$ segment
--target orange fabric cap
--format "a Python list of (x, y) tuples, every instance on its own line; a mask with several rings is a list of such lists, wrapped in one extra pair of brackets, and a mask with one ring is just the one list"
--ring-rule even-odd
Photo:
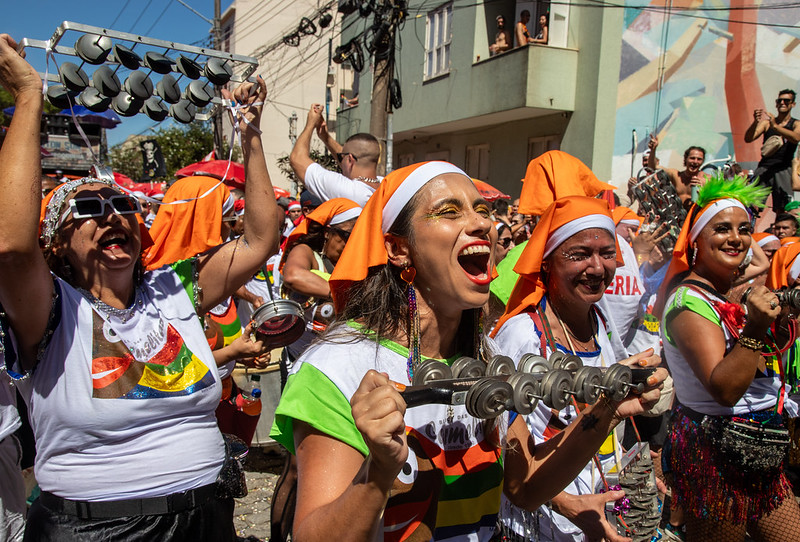
[(640, 228), (645, 219), (634, 212), (634, 211), (627, 207), (621, 206), (616, 206), (612, 211), (612, 218), (616, 226), (618, 226), (622, 220), (635, 220), (639, 222)]
[(760, 244), (762, 240), (768, 237), (776, 237), (772, 234), (768, 232), (755, 232), (751, 234), (752, 239), (758, 244)]
[[(504, 313), (498, 322), (492, 334), (492, 337), (508, 319), (529, 309), (537, 306), (546, 292), (546, 287), (541, 274), (541, 267), (544, 260), (548, 240), (559, 228), (579, 219), (593, 215), (602, 215), (608, 218), (611, 224), (611, 213), (605, 200), (582, 196), (574, 196), (557, 199), (547, 208), (534, 229), (514, 268), (519, 277), (510, 296)], [(615, 241), (617, 253), (617, 266), (622, 265), (620, 249), (612, 227), (611, 234)], [(602, 227), (597, 221), (593, 224), (588, 224), (567, 237), (589, 228)]]
[(223, 205), (230, 195), (229, 189), (220, 183), (208, 196), (181, 204), (167, 205), (172, 202), (199, 197), (219, 183), (219, 179), (198, 175), (178, 179), (166, 192), (163, 203), (150, 230), (154, 244), (144, 257), (147, 270), (155, 269), (174, 262), (192, 257), (222, 243), (221, 232)]
[(772, 260), (766, 282), (766, 286), (773, 290), (787, 287), (794, 282), (789, 275), (791, 268), (800, 252), (800, 243), (794, 243), (780, 247), (775, 253)]
[[(332, 296), (337, 313), (341, 311), (347, 302), (349, 288), (355, 282), (363, 280), (367, 277), (370, 268), (387, 264), (388, 256), (385, 246), (382, 226), (384, 219), (384, 209), (404, 182), (416, 172), (412, 183), (421, 188), (425, 183), (446, 173), (459, 173), (470, 179), (464, 172), (451, 164), (444, 162), (424, 162), (407, 166), (393, 171), (385, 177), (368, 201), (355, 225), (329, 281)], [(420, 183), (418, 177), (424, 171), (430, 171), (432, 176), (424, 175), (424, 182)]]
[(519, 213), (540, 216), (555, 200), (569, 196), (587, 196), (592, 197), (605, 190), (615, 190), (614, 186), (601, 182), (587, 166), (578, 159), (562, 151), (548, 151), (530, 162), (527, 168), (520, 197)]
[(324, 202), (305, 217), (305, 218), (292, 232), (288, 237), (286, 242), (285, 247), (279, 266), (279, 271), (282, 271), (287, 256), (297, 239), (304, 235), (308, 234), (308, 222), (312, 221), (323, 226), (328, 226), (331, 221), (334, 217), (352, 209), (360, 209), (360, 206), (355, 202), (346, 198), (334, 198)]

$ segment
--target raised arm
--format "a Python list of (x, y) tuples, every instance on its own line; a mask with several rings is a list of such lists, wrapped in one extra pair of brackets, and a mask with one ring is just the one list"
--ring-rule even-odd
[(311, 140), (314, 132), (323, 120), (322, 113), (322, 106), (319, 104), (312, 104), (307, 117), (307, 122), (304, 128), (298, 137), (290, 154), (290, 164), (295, 173), (301, 181), (305, 182), (305, 177), (306, 169), (314, 162), (310, 156), (311, 146)]
[(0, 34), (0, 83), (14, 98), (16, 108), (0, 152), (0, 212), (5, 219), (0, 222), (0, 301), (16, 337), (23, 368), (32, 369), (38, 344), (43, 336), (52, 304), (53, 282), (38, 243), (38, 221), (41, 203), (40, 127), (43, 104), (41, 80), (36, 72), (16, 51), (17, 44), (8, 34)]
[[(245, 194), (247, 205), (244, 234), (240, 237), (204, 253), (199, 259), (199, 285), (202, 290), (201, 313), (205, 313), (246, 283), (271, 255), (277, 252), (279, 240), (278, 224), (281, 220), (264, 157), (260, 134), (249, 125), (258, 128), (263, 106), (251, 105), (242, 111), (249, 124), (240, 120), (246, 177)], [(252, 83), (244, 83), (235, 92), (236, 102), (242, 104), (263, 103), (266, 97), (266, 85), (260, 77), (257, 84), (260, 88), (257, 96), (247, 96)]]
[(342, 151), (343, 146), (336, 141), (327, 130), (327, 123), (323, 120), (317, 125), (317, 134), (330, 153), (335, 156)]
[(747, 143), (753, 142), (764, 133), (769, 126), (769, 121), (766, 117), (764, 110), (760, 109), (755, 109), (753, 113), (753, 121), (747, 130), (744, 136), (744, 141)]

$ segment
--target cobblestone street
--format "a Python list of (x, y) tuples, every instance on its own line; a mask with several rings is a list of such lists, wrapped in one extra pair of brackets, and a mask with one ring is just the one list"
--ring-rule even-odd
[(270, 501), (283, 465), (283, 457), (278, 448), (266, 449), (253, 447), (250, 452), (245, 465), (247, 484), (249, 491), (247, 496), (241, 499), (237, 499), (234, 514), (234, 522), (240, 541), (256, 542), (269, 540)]

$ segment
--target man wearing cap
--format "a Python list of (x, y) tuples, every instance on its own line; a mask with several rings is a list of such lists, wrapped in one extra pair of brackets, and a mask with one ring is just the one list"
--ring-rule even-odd
[(510, 32), (505, 27), (505, 19), (503, 15), (496, 16), (497, 30), (495, 42), (489, 46), (490, 55), (495, 55), (510, 49), (512, 41)]
[[(348, 139), (344, 145), (340, 145), (328, 132), (322, 116), (322, 104), (312, 104), (308, 114), (306, 125), (298, 137), (290, 156), (290, 164), (297, 176), (304, 182), (306, 189), (323, 201), (340, 197), (349, 199), (363, 206), (380, 183), (381, 178), (377, 176), (377, 167), (380, 155), (380, 144), (374, 136), (366, 133), (355, 134)], [(342, 170), (342, 174), (327, 170), (313, 160), (310, 155), (310, 145), (313, 131), (317, 130), (319, 137), (330, 151), (336, 156)]]

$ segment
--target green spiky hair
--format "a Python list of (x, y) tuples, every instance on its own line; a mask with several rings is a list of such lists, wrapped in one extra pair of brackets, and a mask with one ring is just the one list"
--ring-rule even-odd
[(770, 189), (759, 185), (755, 182), (749, 182), (745, 176), (737, 175), (732, 179), (726, 179), (720, 171), (702, 185), (699, 190), (696, 205), (702, 208), (714, 200), (726, 198), (736, 199), (746, 207), (751, 208), (763, 208), (767, 197), (770, 193)]

